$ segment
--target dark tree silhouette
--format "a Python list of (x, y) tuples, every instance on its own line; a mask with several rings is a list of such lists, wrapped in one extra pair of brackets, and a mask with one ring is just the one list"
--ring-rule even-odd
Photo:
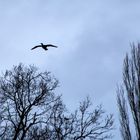
[(38, 69), (34, 66), (25, 67), (22, 63), (17, 66), (14, 66), (12, 70), (6, 71), (0, 78), (0, 139), (5, 140), (70, 140), (97, 139), (106, 139), (112, 136), (110, 131), (113, 129), (113, 119), (112, 115), (105, 116), (105, 112), (103, 110), (101, 106), (99, 106), (92, 110), (91, 107), (92, 107), (89, 98), (88, 98), (81, 102), (79, 108), (73, 113), (69, 113), (62, 101), (61, 96), (56, 96), (54, 93), (55, 88), (58, 86), (58, 81), (51, 76), (49, 72), (38, 72)]
[[(122, 84), (118, 91), (118, 97), (117, 95), (118, 104), (120, 115), (120, 121), (121, 129), (122, 139), (127, 140), (137, 139), (138, 140), (140, 139), (140, 44), (137, 45), (133, 44), (132, 43), (131, 56), (130, 58), (127, 53), (126, 56), (124, 60), (123, 77), (123, 86)], [(130, 126), (130, 118), (129, 120), (130, 116), (132, 118), (133, 122), (131, 122), (135, 126)], [(135, 131), (135, 137), (134, 134), (133, 134)], [(130, 130), (135, 129), (132, 131)], [(132, 113), (131, 114), (131, 115), (128, 114)], [(129, 128), (132, 127), (131, 129)]]
[(91, 104), (89, 97), (82, 102), (80, 104), (79, 108), (73, 113), (69, 114), (64, 111), (64, 106), (60, 103), (56, 104), (51, 111), (52, 111), (51, 115), (50, 120), (47, 124), (45, 128), (40, 131), (41, 130), (37, 127), (33, 127), (30, 132), (29, 135), (30, 139), (37, 140), (36, 138), (40, 138), (43, 137), (44, 139), (50, 139), (55, 140), (53, 139), (60, 140), (76, 140), (93, 139), (98, 140), (105, 139), (113, 137), (112, 136), (110, 132), (113, 128), (113, 120), (112, 115), (106, 116), (103, 120), (104, 111), (103, 111), (101, 106), (98, 107), (92, 111), (89, 111)]
[(1, 117), (1, 121), (3, 121), (3, 123), (1, 123), (1, 131), (2, 139), (6, 139), (11, 137), (11, 139), (15, 140), (19, 139), (21, 140), (25, 138), (26, 134), (33, 125), (44, 122), (47, 120), (43, 118), (43, 116), (50, 108), (51, 103), (52, 103), (59, 99), (59, 98), (54, 97), (53, 90), (57, 87), (58, 81), (55, 79), (51, 77), (49, 72), (39, 73), (37, 72), (37, 68), (33, 66), (28, 67), (30, 68), (24, 67), (21, 63), (19, 66), (15, 66), (12, 71), (6, 71), (3, 77), (0, 78), (0, 98), (1, 112), (3, 112)]

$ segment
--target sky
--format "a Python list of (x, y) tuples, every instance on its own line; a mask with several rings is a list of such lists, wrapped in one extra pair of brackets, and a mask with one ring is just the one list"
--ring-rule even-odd
[[(125, 56), (126, 52), (130, 52), (130, 42), (138, 43), (140, 40), (140, 31), (139, 27), (140, 23), (140, 1), (138, 0), (86, 0), (19, 0), (0, 0), (0, 59), (0, 70), (1, 72), (7, 69), (11, 69), (13, 65), (17, 65), (20, 63), (27, 65), (33, 64), (41, 70), (46, 70), (51, 72), (60, 82), (59, 86), (56, 90), (56, 94), (61, 94), (65, 104), (67, 105), (68, 109), (72, 110), (76, 108), (81, 100), (82, 100), (89, 95), (94, 106), (102, 104), (107, 113), (113, 113), (115, 118), (116, 136), (112, 139), (116, 140), (120, 139), (119, 132), (118, 116), (116, 98), (117, 85), (121, 84), (122, 80), (123, 60)], [(57, 49), (51, 48), (46, 52), (39, 48), (33, 51), (29, 49), (42, 42), (45, 44), (50, 43), (59, 46)]]

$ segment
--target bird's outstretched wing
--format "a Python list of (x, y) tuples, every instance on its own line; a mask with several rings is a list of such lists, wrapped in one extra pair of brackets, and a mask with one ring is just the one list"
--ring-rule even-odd
[(53, 47), (57, 48), (59, 47), (51, 44), (44, 45), (47, 47)]
[(31, 50), (35, 49), (39, 47), (41, 47), (41, 45), (37, 45), (39, 46), (36, 46), (32, 48), (31, 49)]

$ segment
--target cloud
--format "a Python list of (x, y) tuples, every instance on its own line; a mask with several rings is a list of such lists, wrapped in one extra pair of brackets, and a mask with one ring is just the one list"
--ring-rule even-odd
[[(13, 1), (0, 1), (0, 8), (1, 9), (0, 16), (1, 21), (0, 30), (0, 42), (1, 46), (0, 57), (1, 70), (7, 69), (20, 62), (27, 64), (34, 64), (41, 69), (49, 69), (60, 81), (60, 86), (57, 92), (62, 93), (65, 103), (71, 108), (75, 108), (78, 102), (87, 95), (90, 95), (95, 104), (103, 103), (106, 109), (112, 111), (116, 108), (116, 103), (114, 103), (116, 99), (116, 86), (122, 79), (122, 64), (125, 53), (130, 51), (129, 43), (134, 41), (135, 42), (139, 41), (140, 33), (139, 29), (140, 21), (139, 17), (140, 13), (139, 7), (140, 1), (136, 0), (131, 1), (125, 0), (103, 0), (89, 0), (85, 1), (77, 0), (67, 0), (69, 1), (61, 0), (58, 1), (54, 0), (25, 0), (21, 1), (15, 0)], [(30, 48), (42, 42), (47, 43), (54, 43), (60, 47), (57, 49), (50, 49), (47, 53), (40, 49), (34, 51), (30, 51)]]

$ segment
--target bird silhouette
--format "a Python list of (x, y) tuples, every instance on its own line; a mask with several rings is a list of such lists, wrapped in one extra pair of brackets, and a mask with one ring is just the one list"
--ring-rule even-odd
[(38, 45), (30, 49), (32, 50), (37, 49), (35, 48), (42, 47), (46, 52), (48, 49), (48, 47), (53, 47), (57, 48), (57, 46), (50, 44), (44, 45), (43, 43), (39, 43), (42, 45)]

